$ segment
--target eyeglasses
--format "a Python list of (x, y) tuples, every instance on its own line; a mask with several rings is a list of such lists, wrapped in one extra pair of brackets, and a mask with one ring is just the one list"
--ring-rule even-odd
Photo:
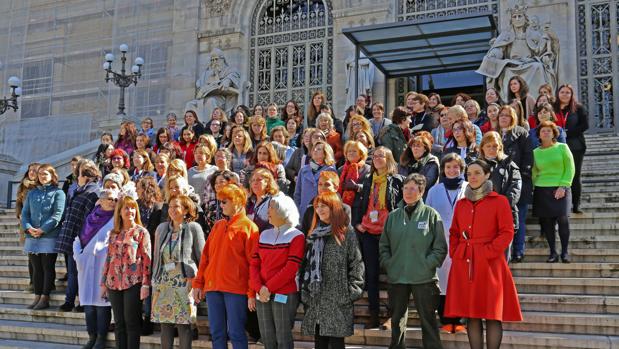
[(118, 156), (114, 156), (113, 158), (112, 156), (112, 160), (124, 160), (123, 157)]
[(361, 123), (357, 122), (355, 122), (351, 124), (354, 128), (355, 127), (361, 126)]
[(459, 131), (463, 131), (465, 129), (462, 127), (454, 127), (453, 130), (453, 132)]
[(213, 123), (210, 125), (214, 126), (218, 126), (218, 127), (222, 125), (218, 123)]
[(446, 117), (449, 115), (446, 113), (442, 113), (441, 112), (440, 117)]

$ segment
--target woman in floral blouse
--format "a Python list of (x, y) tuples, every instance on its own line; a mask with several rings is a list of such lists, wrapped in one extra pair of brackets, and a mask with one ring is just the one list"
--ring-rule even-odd
[(141, 224), (138, 204), (133, 198), (126, 196), (119, 201), (114, 214), (114, 228), (110, 233), (108, 251), (101, 282), (102, 296), (109, 297), (116, 325), (115, 329), (116, 347), (122, 349), (133, 348), (139, 348), (140, 342), (142, 307), (142, 300), (149, 296), (151, 256), (151, 246), (149, 233)]

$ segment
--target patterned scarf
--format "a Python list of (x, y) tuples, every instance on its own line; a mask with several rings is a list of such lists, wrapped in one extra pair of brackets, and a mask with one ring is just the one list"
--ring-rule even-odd
[(331, 225), (324, 225), (320, 222), (307, 238), (309, 244), (312, 246), (306, 250), (305, 258), (308, 265), (303, 275), (302, 284), (304, 290), (308, 290), (312, 297), (318, 296), (320, 292), (322, 279), (321, 270), (321, 265), (324, 249), (326, 237), (331, 234)]
[(386, 202), (387, 178), (387, 172), (379, 176), (376, 172), (373, 174), (371, 192), (370, 196), (375, 195), (375, 186), (378, 186), (378, 194), (377, 203), (374, 207), (377, 209), (386, 209), (385, 201)]
[(493, 190), (493, 186), (491, 180), (486, 180), (481, 186), (475, 189), (471, 188), (470, 184), (466, 185), (464, 196), (471, 201), (476, 202), (480, 200), (489, 194)]
[(356, 191), (350, 190), (344, 191), (343, 187), (346, 180), (351, 180), (355, 182), (355, 183), (359, 183), (359, 169), (364, 164), (360, 163), (352, 163), (348, 161), (344, 164), (340, 178), (340, 185), (338, 191), (342, 197), (342, 201), (351, 207), (355, 197)]

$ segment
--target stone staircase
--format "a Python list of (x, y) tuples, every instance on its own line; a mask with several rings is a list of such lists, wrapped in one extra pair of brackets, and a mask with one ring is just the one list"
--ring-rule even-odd
[[(545, 240), (539, 236), (539, 228), (534, 218), (527, 222), (527, 249), (525, 262), (511, 266), (519, 293), (524, 319), (522, 323), (504, 323), (503, 348), (619, 348), (619, 227), (619, 138), (608, 136), (587, 136), (589, 148), (584, 167), (583, 204), (584, 214), (571, 216), (571, 239), (570, 246), (571, 264), (545, 264), (548, 253)], [(41, 311), (26, 310), (25, 305), (30, 302), (34, 295), (22, 291), (27, 284), (27, 260), (21, 251), (16, 232), (17, 226), (13, 210), (0, 210), (0, 315), (0, 348), (78, 348), (87, 341), (84, 316), (80, 313), (62, 313), (55, 310), (64, 300), (64, 283), (56, 282), (57, 291), (51, 297), (52, 308)], [(346, 340), (347, 346), (354, 348), (387, 347), (390, 339), (390, 331), (364, 329), (364, 324), (368, 316), (367, 299), (363, 298), (355, 304), (356, 321), (354, 335)], [(407, 347), (421, 347), (421, 333), (417, 314), (414, 310), (409, 312), (407, 340)], [(212, 348), (208, 338), (208, 325), (205, 308), (201, 308), (198, 324), (201, 334), (199, 340), (193, 342), (194, 348)], [(441, 334), (445, 348), (468, 348), (467, 335)], [(313, 348), (313, 338), (300, 336), (300, 321), (303, 315), (300, 309), (295, 329), (296, 348)], [(159, 348), (159, 339), (157, 334), (142, 338), (142, 348)], [(61, 256), (56, 266), (59, 274), (64, 274), (64, 263)], [(387, 292), (382, 290), (381, 303), (387, 304)], [(113, 334), (110, 335), (109, 347), (113, 347)], [(384, 305), (381, 312), (386, 315)], [(263, 347), (258, 344), (250, 347)]]

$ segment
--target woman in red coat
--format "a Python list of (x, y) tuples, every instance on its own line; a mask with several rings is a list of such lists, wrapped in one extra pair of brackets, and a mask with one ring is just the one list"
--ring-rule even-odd
[(468, 165), (467, 170), (468, 185), (465, 190), (465, 197), (457, 202), (450, 231), (450, 243), (449, 254), (452, 259), (447, 292), (445, 316), (468, 318), (468, 336), (471, 349), (483, 349), (484, 345), (482, 320), (486, 319), (486, 336), (487, 348), (499, 348), (502, 342), (502, 321), (523, 321), (517, 293), (512, 276), (507, 264), (504, 254), (514, 236), (513, 220), (510, 205), (505, 197), (493, 192), (492, 183), (489, 179), (491, 170), (489, 165), (483, 160), (475, 160)]

